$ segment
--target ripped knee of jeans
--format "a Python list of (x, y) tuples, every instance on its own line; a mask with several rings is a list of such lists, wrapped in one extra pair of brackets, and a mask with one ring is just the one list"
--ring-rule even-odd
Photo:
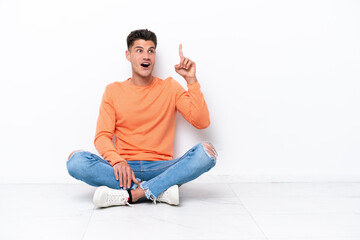
[(71, 152), (69, 156), (68, 155), (68, 160), (71, 158), (74, 153), (81, 151), (84, 151), (82, 150), (76, 150), (72, 152)]
[(213, 145), (209, 142), (202, 142), (202, 146), (204, 147), (205, 151), (209, 157), (213, 157), (216, 162), (216, 160), (218, 155)]

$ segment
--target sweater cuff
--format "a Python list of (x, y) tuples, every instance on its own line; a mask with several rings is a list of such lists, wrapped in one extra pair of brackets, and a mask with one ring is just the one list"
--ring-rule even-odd
[(114, 155), (116, 156), (112, 156), (104, 160), (106, 160), (111, 164), (109, 165), (113, 166), (118, 163), (121, 162), (125, 162), (126, 164), (126, 160), (119, 155)]

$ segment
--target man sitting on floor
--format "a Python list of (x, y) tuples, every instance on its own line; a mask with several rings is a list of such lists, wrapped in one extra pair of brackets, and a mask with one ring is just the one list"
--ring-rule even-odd
[[(194, 146), (180, 158), (173, 159), (173, 144), (175, 129), (176, 112), (179, 111), (186, 120), (198, 129), (203, 129), (209, 126), (210, 122), (208, 109), (196, 77), (196, 66), (194, 62), (183, 56), (182, 45), (179, 46), (180, 63), (175, 65), (175, 71), (187, 81), (188, 92), (179, 83), (170, 77), (164, 80), (158, 78), (152, 75), (155, 63), (157, 42), (156, 35), (152, 32), (144, 29), (133, 31), (128, 35), (126, 57), (132, 67), (132, 77), (122, 82), (115, 82), (107, 86), (101, 102), (94, 143), (97, 150), (103, 158), (86, 151), (75, 151), (71, 153), (67, 162), (67, 168), (70, 175), (90, 185), (99, 187), (95, 192), (93, 199), (95, 206), (103, 207), (133, 203), (144, 197), (153, 201), (163, 202), (173, 205), (179, 205), (179, 186), (198, 177), (215, 166), (217, 154), (212, 144), (208, 142), (203, 142)], [(115, 134), (115, 142), (112, 141)]]

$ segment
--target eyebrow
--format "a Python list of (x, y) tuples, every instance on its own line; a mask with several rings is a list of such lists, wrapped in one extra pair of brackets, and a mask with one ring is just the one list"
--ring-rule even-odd
[[(142, 49), (144, 48), (140, 46), (136, 46), (133, 48), (138, 49)], [(148, 49), (155, 49), (155, 47), (151, 47)]]

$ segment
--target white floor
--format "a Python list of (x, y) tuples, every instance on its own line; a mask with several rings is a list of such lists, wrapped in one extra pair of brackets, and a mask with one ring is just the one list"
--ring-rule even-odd
[(244, 239), (259, 240), (263, 239), (280, 240), (360, 240), (360, 183), (222, 183), (211, 184), (196, 182), (192, 182), (180, 187), (181, 203), (179, 207), (175, 207), (164, 204), (155, 205), (150, 202), (139, 203), (132, 207), (125, 206), (102, 209), (95, 209), (92, 204), (92, 195), (95, 189), (84, 184), (47, 184), (0, 185), (0, 239), (67, 239), (85, 240), (94, 239), (179, 239)]

